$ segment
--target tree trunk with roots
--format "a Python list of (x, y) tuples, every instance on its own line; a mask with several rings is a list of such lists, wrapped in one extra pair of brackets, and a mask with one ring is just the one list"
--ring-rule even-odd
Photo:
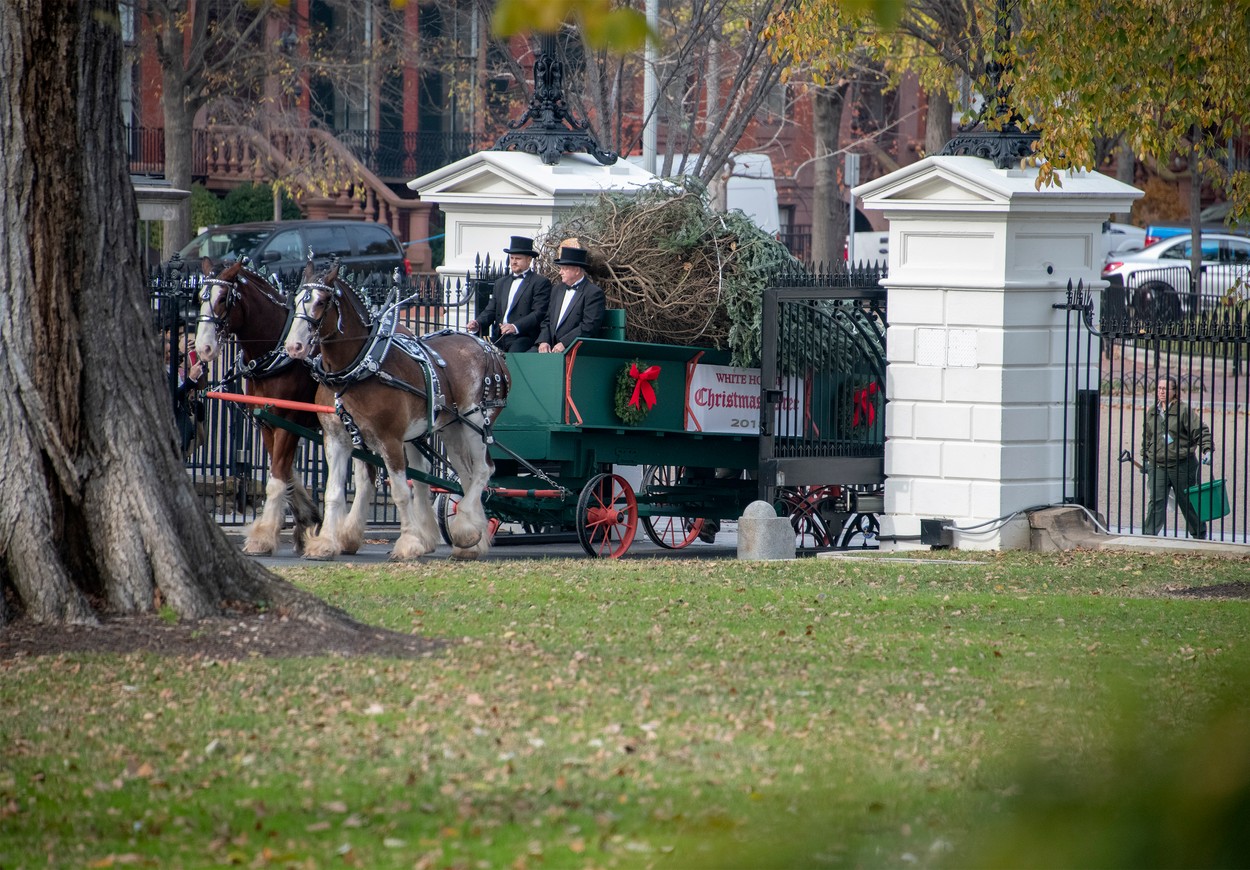
[(6, 387), (0, 394), (0, 592), (0, 624), (19, 615), (41, 622), (92, 622), (97, 614), (142, 612), (166, 605), (188, 619), (216, 615), (226, 606), (262, 603), (315, 622), (347, 622), (346, 616), (272, 575), (235, 550), (197, 500), (182, 462), (139, 254), (136, 208), (129, 176), (118, 99), (121, 42), (116, 0), (0, 0), (0, 164), (4, 186), (0, 238), (0, 367)]

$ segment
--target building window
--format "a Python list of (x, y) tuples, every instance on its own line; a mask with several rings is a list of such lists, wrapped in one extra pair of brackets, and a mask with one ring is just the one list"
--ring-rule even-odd
[(789, 108), (789, 101), (788, 86), (784, 83), (777, 83), (769, 92), (762, 102), (756, 114), (757, 119), (761, 122), (775, 125), (783, 123), (786, 119)]

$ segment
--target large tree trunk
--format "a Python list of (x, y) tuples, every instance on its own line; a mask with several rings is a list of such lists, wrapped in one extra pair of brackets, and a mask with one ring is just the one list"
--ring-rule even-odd
[(216, 614), (226, 602), (265, 602), (313, 620), (340, 619), (342, 615), (273, 576), (234, 549), (196, 499), (180, 459), (168, 389), (160, 370), (160, 354), (139, 255), (136, 208), (128, 174), (118, 98), (121, 45), (116, 0), (0, 0), (0, 156), (5, 194), (0, 213), (0, 361), (5, 389), (0, 391), (0, 589), (3, 593), (0, 623), (21, 613), (37, 621), (91, 622), (98, 611), (140, 612), (165, 604), (191, 619)]

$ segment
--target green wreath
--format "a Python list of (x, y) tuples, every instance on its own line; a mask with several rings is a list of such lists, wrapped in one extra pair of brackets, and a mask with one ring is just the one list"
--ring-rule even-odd
[(656, 401), (656, 395), (652, 383), (657, 379), (660, 372), (659, 366), (648, 366), (639, 360), (635, 359), (623, 367), (618, 374), (616, 382), (615, 399), (615, 413), (622, 422), (628, 425), (637, 425), (645, 420)]

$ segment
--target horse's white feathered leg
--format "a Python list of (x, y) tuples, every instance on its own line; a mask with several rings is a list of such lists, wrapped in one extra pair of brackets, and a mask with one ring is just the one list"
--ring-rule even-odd
[[(400, 445), (388, 445), (383, 455), (388, 471), (392, 496), (400, 522), (400, 534), (391, 553), (391, 560), (411, 560), (433, 551), (434, 542), (423, 529), (417, 501), (418, 496), (407, 479), (405, 453)], [(438, 532), (435, 526), (435, 539)], [(428, 507), (428, 498), (424, 496)]]
[[(413, 496), (413, 511), (417, 523), (416, 534), (427, 553), (435, 550), (439, 542), (437, 519), (433, 509), (429, 483), (413, 480), (411, 488)], [(405, 448), (408, 466), (428, 474), (430, 470), (430, 463), (424, 454), (415, 447), (409, 444)]]
[(443, 438), (449, 458), (458, 470), (461, 485), (464, 492), (456, 513), (448, 522), (448, 532), (453, 544), (452, 558), (475, 559), (487, 552), (491, 543), (487, 519), (481, 497), (494, 468), (480, 434), (461, 424), (455, 424), (443, 430)]
[(364, 543), (364, 533), (368, 516), (372, 508), (376, 492), (375, 473), (374, 467), (363, 460), (355, 459), (353, 463), (353, 478), (355, 482), (355, 494), (350, 511), (345, 521), (340, 527), (338, 534), (340, 551), (345, 554), (355, 554)]
[(271, 477), (268, 481), (266, 489), (266, 501), (261, 515), (250, 528), (242, 552), (251, 555), (265, 555), (275, 553), (279, 544), (279, 538), (284, 520), (288, 501), (287, 482)]
[(346, 476), (352, 448), (351, 440), (342, 426), (327, 425), (325, 417), (330, 415), (322, 415), (323, 441), (327, 467), (324, 516), (319, 533), (307, 539), (304, 557), (319, 560), (333, 559), (343, 550), (341, 537), (346, 513)]

